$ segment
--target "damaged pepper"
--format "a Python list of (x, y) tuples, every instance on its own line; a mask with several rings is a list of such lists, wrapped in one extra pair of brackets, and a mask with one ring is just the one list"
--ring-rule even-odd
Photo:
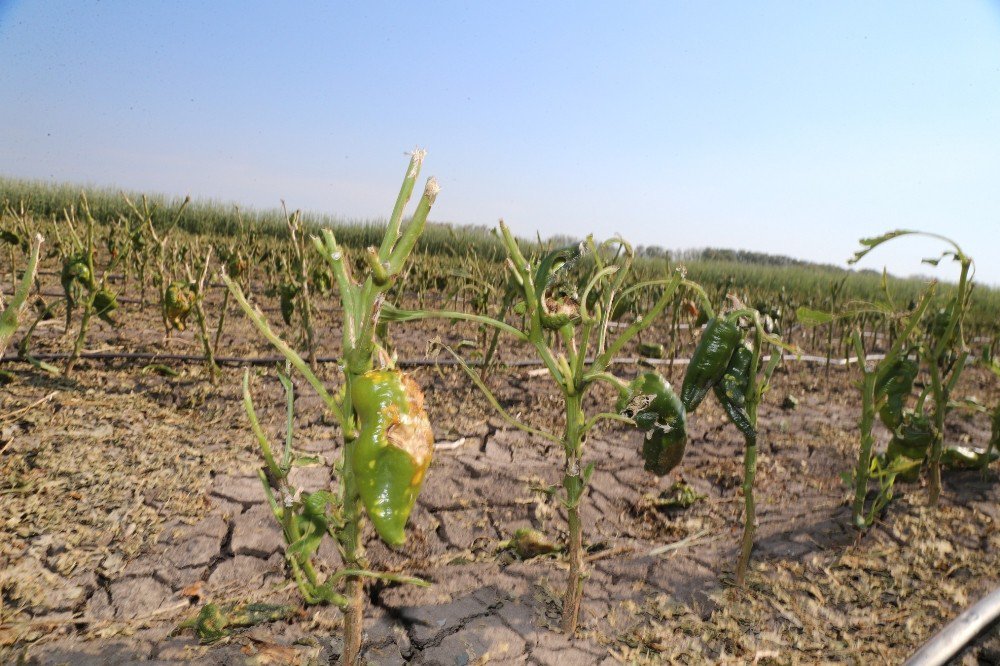
[(666, 474), (679, 464), (684, 454), (686, 445), (686, 414), (683, 404), (663, 377), (655, 373), (649, 372), (638, 376), (621, 396), (617, 405), (618, 412), (633, 420), (639, 429), (646, 432), (642, 452), (645, 470), (661, 476)]
[(193, 288), (190, 283), (178, 280), (170, 283), (167, 288), (164, 295), (164, 313), (169, 326), (180, 331), (184, 331), (186, 327), (186, 320), (195, 301), (196, 296)]
[(696, 349), (685, 374), (681, 394), (681, 400), (687, 412), (692, 412), (698, 407), (711, 388), (722, 379), (726, 372), (733, 354), (741, 339), (741, 333), (736, 321), (718, 317), (709, 321)]
[(579, 297), (575, 286), (568, 279), (568, 272), (583, 254), (583, 246), (572, 246), (549, 253), (541, 260), (534, 279), (536, 288), (540, 322), (547, 329), (556, 330), (567, 324), (578, 320), (580, 313)]
[(354, 443), (351, 458), (352, 470), (357, 480), (361, 500), (380, 538), (390, 545), (401, 545), (405, 540), (404, 528), (421, 488), (433, 451), (433, 435), (423, 403), (423, 395), (414, 381), (398, 370), (374, 370), (366, 373), (356, 380), (351, 389), (351, 399), (360, 424), (360, 433)]
[[(934, 438), (934, 427), (930, 420), (927, 416), (909, 411), (903, 414), (901, 424), (895, 429), (885, 454), (885, 461), (887, 466), (891, 465), (900, 457), (915, 461), (922, 462), (925, 458)], [(919, 475), (919, 466), (915, 466), (903, 473), (899, 474), (900, 480), (907, 482), (915, 482)]]
[(748, 442), (756, 442), (757, 432), (746, 409), (745, 402), (753, 356), (753, 351), (747, 344), (740, 342), (733, 354), (722, 378), (713, 388), (715, 394), (730, 420), (740, 431)]

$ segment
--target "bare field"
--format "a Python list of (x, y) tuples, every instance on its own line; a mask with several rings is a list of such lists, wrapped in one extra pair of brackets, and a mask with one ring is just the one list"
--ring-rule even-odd
[[(367, 552), (374, 568), (411, 572), (434, 583), (425, 589), (378, 583), (369, 586), (365, 657), (374, 664), (782, 663), (897, 663), (963, 608), (1000, 582), (1000, 494), (995, 473), (947, 472), (941, 510), (929, 511), (921, 484), (903, 484), (882, 520), (865, 535), (853, 530), (840, 473), (854, 465), (859, 398), (849, 370), (789, 362), (779, 370), (761, 412), (761, 453), (757, 484), (759, 529), (747, 588), (730, 586), (741, 527), (742, 438), (716, 405), (705, 405), (690, 422), (688, 453), (679, 468), (661, 479), (642, 471), (640, 433), (609, 427), (592, 432), (585, 457), (597, 468), (583, 504), (588, 573), (580, 636), (571, 642), (556, 631), (565, 564), (558, 554), (522, 561), (501, 546), (518, 527), (534, 527), (555, 540), (564, 538), (565, 512), (551, 487), (561, 480), (561, 454), (544, 441), (512, 429), (498, 417), (459, 368), (423, 366), (412, 371), (424, 391), (438, 447), (403, 550), (389, 550), (368, 529)], [(31, 663), (328, 663), (338, 655), (338, 611), (302, 605), (285, 569), (282, 538), (256, 475), (261, 462), (240, 402), (240, 369), (229, 366), (214, 386), (200, 364), (173, 364), (178, 376), (162, 376), (138, 361), (82, 361), (73, 379), (49, 378), (23, 364), (5, 364), (16, 376), (0, 396), (0, 569), (0, 658)], [(177, 625), (206, 602), (264, 601), (295, 605), (294, 616), (258, 626), (206, 647)], [(90, 351), (199, 354), (191, 331), (164, 338), (152, 305), (141, 311), (125, 302), (129, 324), (117, 330), (100, 321), (87, 344)], [(529, 368), (501, 368), (488, 381), (506, 409), (537, 426), (559, 427), (562, 402), (548, 379)], [(298, 381), (296, 448), (334, 461), (340, 441), (307, 384)], [(430, 339), (458, 342), (476, 336), (474, 326), (422, 323), (393, 328), (399, 358), (423, 358)], [(281, 388), (271, 367), (254, 367), (252, 386), (265, 427), (277, 438), (284, 418)], [(223, 338), (223, 355), (267, 356), (240, 312), (233, 310)], [(947, 441), (981, 443), (990, 437), (987, 417), (952, 416)], [(990, 402), (998, 398), (990, 378), (977, 367), (964, 375), (958, 391)], [(35, 352), (66, 349), (59, 317), (36, 332)], [(328, 466), (297, 469), (295, 481), (308, 490), (330, 485)], [(687, 508), (665, 506), (674, 483), (683, 480), (701, 497)], [(339, 332), (321, 317), (322, 354), (335, 354)], [(995, 654), (988, 639), (965, 655), (970, 664)], [(612, 395), (594, 391), (587, 409), (611, 403)], [(683, 367), (662, 368), (671, 381), (679, 384)], [(516, 345), (504, 345), (505, 359), (524, 358)], [(638, 372), (636, 365), (619, 365), (615, 371), (626, 378)], [(779, 407), (789, 393), (800, 401), (794, 410)], [(328, 543), (321, 551), (336, 566), (337, 551)]]

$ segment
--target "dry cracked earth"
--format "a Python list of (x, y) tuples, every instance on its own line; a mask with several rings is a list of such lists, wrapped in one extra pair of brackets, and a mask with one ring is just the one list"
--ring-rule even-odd
[[(949, 472), (941, 509), (928, 509), (923, 484), (900, 485), (898, 496), (876, 526), (863, 535), (851, 528), (841, 472), (849, 469), (854, 452), (858, 400), (847, 370), (790, 364), (780, 371), (761, 413), (763, 430), (758, 488), (759, 528), (748, 585), (738, 590), (730, 584), (741, 524), (742, 441), (717, 406), (706, 404), (691, 421), (689, 451), (679, 469), (661, 479), (642, 471), (639, 434), (614, 427), (594, 431), (585, 456), (596, 468), (583, 505), (588, 568), (580, 634), (571, 640), (557, 631), (565, 563), (558, 553), (522, 561), (503, 545), (518, 527), (533, 527), (555, 540), (564, 539), (565, 519), (558, 492), (561, 452), (499, 420), (460, 370), (429, 367), (413, 370), (426, 395), (438, 447), (404, 547), (391, 551), (367, 532), (368, 556), (375, 568), (415, 574), (433, 583), (428, 589), (379, 582), (368, 586), (364, 659), (370, 664), (835, 663), (899, 663), (943, 624), (1000, 582), (1000, 495), (996, 473)], [(285, 569), (282, 538), (256, 475), (261, 462), (240, 404), (241, 369), (227, 368), (213, 387), (197, 365), (177, 365), (178, 376), (162, 376), (134, 363), (86, 361), (72, 379), (47, 378), (26, 365), (6, 364), (15, 376), (0, 396), (0, 662), (39, 664), (139, 663), (280, 664), (337, 663), (340, 619), (336, 609), (303, 605)], [(339, 439), (305, 382), (297, 382), (296, 449), (319, 456), (327, 463), (295, 470), (295, 483), (306, 490), (329, 486)], [(496, 373), (489, 382), (505, 408), (538, 427), (559, 429), (561, 401), (544, 375), (517, 368)], [(240, 630), (218, 644), (204, 645), (181, 623), (207, 603), (272, 602), (292, 607), (289, 618)], [(277, 440), (283, 428), (282, 390), (271, 368), (255, 368), (251, 385), (265, 429)], [(164, 344), (151, 321), (142, 340), (100, 326), (92, 349), (197, 349), (189, 334)], [(985, 442), (989, 425), (982, 416), (954, 416), (949, 441)], [(461, 339), (463, 332), (442, 325), (413, 335), (400, 356), (417, 356), (431, 336)], [(998, 663), (998, 638), (989, 634), (960, 658), (963, 663)], [(961, 389), (988, 402), (999, 397), (988, 376), (973, 369)], [(233, 355), (264, 352), (242, 323), (228, 333)], [(683, 480), (701, 497), (688, 508), (664, 506), (673, 485)], [(319, 551), (331, 571), (339, 561), (329, 541)], [(586, 406), (593, 412), (612, 397), (595, 391)], [(796, 409), (780, 408), (787, 394), (799, 398)], [(56, 331), (38, 343), (57, 349)], [(620, 366), (615, 372), (631, 377), (636, 366)], [(681, 367), (666, 372), (678, 384)]]

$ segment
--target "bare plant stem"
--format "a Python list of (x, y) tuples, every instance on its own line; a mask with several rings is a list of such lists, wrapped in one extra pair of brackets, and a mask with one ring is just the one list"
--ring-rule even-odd
[(195, 311), (199, 329), (199, 338), (201, 339), (204, 352), (206, 365), (209, 369), (211, 383), (215, 383), (219, 374), (219, 368), (215, 361), (215, 356), (211, 345), (209, 341), (209, 337), (205, 312), (200, 301), (200, 294), (195, 303)]
[[(741, 549), (736, 571), (736, 586), (743, 587), (752, 550), (756, 528), (756, 508), (754, 494), (754, 488), (757, 465), (757, 419), (758, 407), (764, 389), (775, 366), (773, 361), (766, 371), (762, 386), (758, 378), (762, 349), (762, 339), (759, 323), (759, 315), (755, 314), (758, 324), (754, 332), (753, 345), (753, 353), (745, 395), (747, 414), (753, 432), (744, 434), (745, 445), (744, 456), (744, 475), (742, 487), (744, 495), (744, 527), (741, 542)], [(780, 359), (781, 349), (775, 349), (772, 353)]]
[(74, 342), (73, 350), (64, 367), (64, 375), (68, 377), (71, 375), (77, 361), (78, 361), (84, 345), (90, 322), (94, 309), (94, 303), (95, 292), (87, 295), (83, 310), (80, 326), (77, 336)]
[[(345, 445), (344, 484), (344, 512), (345, 526), (341, 535), (342, 551), (345, 567), (349, 569), (357, 569), (366, 568), (360, 539), (362, 510), (359, 497), (351, 466), (353, 443)], [(345, 594), (348, 604), (344, 612), (343, 638), (344, 648), (342, 659), (343, 666), (354, 666), (359, 663), (363, 632), (364, 599), (363, 594), (364, 583), (361, 577), (357, 576), (346, 577)]]
[(227, 289), (224, 294), (223, 302), (221, 307), (219, 320), (213, 341), (212, 347), (213, 355), (218, 356), (219, 346), (224, 325), (226, 318), (230, 295), (230, 291)]
[(567, 547), (569, 562), (569, 570), (566, 589), (563, 601), (563, 611), (561, 625), (563, 632), (570, 636), (576, 633), (583, 587), (582, 536), (582, 527), (579, 512), (579, 506), (568, 507), (568, 522), (569, 536)]
[(941, 489), (941, 475), (940, 462), (943, 446), (945, 411), (944, 405), (947, 405), (948, 396), (942, 382), (941, 373), (936, 359), (931, 359), (928, 365), (931, 378), (932, 392), (935, 404), (934, 419), (934, 435), (931, 446), (929, 465), (929, 488), (928, 501), (930, 506), (935, 507), (939, 500)]
[(584, 576), (582, 552), (582, 527), (579, 508), (581, 502), (585, 482), (581, 475), (580, 460), (582, 445), (581, 427), (583, 423), (581, 399), (579, 395), (567, 395), (565, 399), (566, 409), (566, 422), (564, 443), (567, 455), (567, 465), (563, 483), (566, 494), (568, 533), (567, 553), (569, 561), (569, 570), (563, 602), (561, 626), (564, 633), (571, 637), (575, 634), (578, 623)]
[[(744, 585), (745, 577), (753, 546), (754, 537), (756, 529), (756, 518), (754, 488), (757, 464), (757, 445), (756, 438), (752, 439), (748, 437), (746, 441), (744, 456), (744, 478), (742, 487), (744, 495), (744, 528), (741, 543), (741, 550), (737, 565), (736, 576), (736, 585), (740, 587)], [(752, 417), (752, 421), (756, 426), (756, 416), (755, 413)]]
[(859, 427), (860, 431), (860, 451), (854, 479), (855, 483), (855, 491), (852, 509), (852, 516), (854, 524), (859, 528), (867, 527), (864, 511), (865, 500), (867, 493), (870, 474), (872, 451), (874, 443), (873, 428), (875, 417), (875, 393), (876, 373), (865, 368), (864, 354), (860, 330), (855, 330), (854, 335), (854, 343), (858, 353), (858, 361), (862, 375), (861, 389), (862, 395), (862, 413)]

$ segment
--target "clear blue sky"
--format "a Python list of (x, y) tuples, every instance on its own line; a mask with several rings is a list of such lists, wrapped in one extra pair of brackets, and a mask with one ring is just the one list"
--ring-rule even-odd
[[(443, 187), (433, 219), (491, 225), (503, 216), (519, 234), (623, 235), (634, 242), (677, 249), (708, 246), (763, 250), (842, 265), (860, 238), (903, 225), (952, 235), (977, 259), (979, 279), (1000, 285), (1000, 3), (984, 1), (925, 2), (443, 3), (85, 2), (0, 0), (0, 174), (215, 198), (261, 207), (288, 206), (352, 217), (386, 216), (405, 166), (403, 151), (418, 145), (430, 150), (424, 173), (437, 175)], [(862, 265), (901, 273), (932, 272), (918, 263), (936, 247), (912, 239), (872, 255)]]

